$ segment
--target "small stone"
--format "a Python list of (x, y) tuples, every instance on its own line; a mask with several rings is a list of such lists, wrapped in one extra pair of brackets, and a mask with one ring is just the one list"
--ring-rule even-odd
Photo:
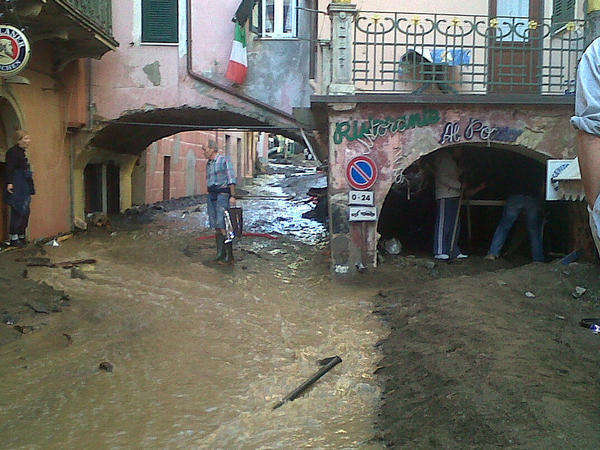
[(76, 267), (72, 267), (74, 268), (71, 268), (71, 278), (74, 279), (81, 279), (83, 280), (88, 278), (86, 274), (80, 269)]
[(529, 298), (535, 298), (536, 296), (533, 292), (529, 291), (527, 291), (526, 293), (525, 291), (525, 296)]
[(99, 369), (103, 371), (110, 372), (112, 373), (114, 367), (112, 363), (106, 361), (99, 363)]
[(582, 297), (587, 291), (587, 289), (583, 287), (579, 286), (578, 285), (575, 289), (575, 291), (571, 294), (573, 298), (577, 298), (575, 299)]
[(43, 305), (39, 303), (32, 301), (30, 301), (24, 304), (27, 306), (37, 313), (49, 314), (49, 312), (47, 308)]

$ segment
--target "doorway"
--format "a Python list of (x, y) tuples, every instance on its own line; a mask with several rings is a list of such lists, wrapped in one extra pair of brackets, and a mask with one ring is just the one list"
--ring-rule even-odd
[(102, 203), (102, 164), (88, 164), (84, 170), (85, 201), (85, 213), (101, 212), (103, 210)]
[(543, 8), (542, 0), (490, 0), (489, 17), (497, 18), (498, 23), (491, 34), (489, 39), (488, 70), (489, 92), (497, 93), (502, 92), (538, 94), (540, 87), (540, 78), (539, 69), (543, 27), (530, 28), (529, 24), (532, 20), (539, 23)]
[(106, 193), (107, 197), (107, 214), (118, 214), (120, 211), (120, 173), (119, 168), (116, 164), (109, 163), (106, 167), (107, 174), (106, 175), (107, 185), (107, 189)]

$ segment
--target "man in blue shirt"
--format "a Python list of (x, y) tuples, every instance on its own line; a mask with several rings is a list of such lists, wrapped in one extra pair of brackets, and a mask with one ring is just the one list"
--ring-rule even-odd
[(204, 147), (204, 154), (207, 159), (206, 174), (208, 197), (207, 209), (210, 227), (216, 230), (215, 237), (217, 249), (217, 254), (216, 263), (226, 265), (233, 265), (234, 261), (232, 246), (232, 242), (225, 243), (226, 231), (224, 215), (225, 211), (231, 207), (235, 207), (236, 203), (235, 194), (236, 177), (231, 163), (227, 157), (218, 153), (216, 146)]

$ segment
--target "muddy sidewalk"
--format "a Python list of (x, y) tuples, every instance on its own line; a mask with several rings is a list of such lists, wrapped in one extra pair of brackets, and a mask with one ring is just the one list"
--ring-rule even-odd
[[(377, 345), (385, 354), (376, 373), (384, 389), (378, 420), (384, 442), (395, 447), (441, 448), (515, 446), (550, 448), (596, 448), (600, 434), (600, 387), (598, 372), (600, 365), (600, 336), (578, 325), (582, 317), (600, 317), (600, 272), (597, 266), (582, 264), (534, 264), (513, 268), (493, 267), (486, 262), (472, 258), (462, 265), (438, 267), (443, 271), (404, 268), (402, 288), (382, 291), (374, 300), (379, 304), (376, 312), (391, 329), (389, 337)], [(576, 286), (586, 287), (587, 291), (577, 299)], [(491, 270), (478, 273), (477, 267)]]

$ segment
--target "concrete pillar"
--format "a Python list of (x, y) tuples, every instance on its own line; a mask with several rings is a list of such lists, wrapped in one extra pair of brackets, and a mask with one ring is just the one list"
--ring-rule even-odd
[(120, 201), (120, 211), (123, 212), (127, 209), (131, 208), (132, 204), (132, 174), (135, 167), (137, 156), (132, 155), (127, 157), (124, 156), (119, 166)]
[(357, 13), (357, 9), (356, 5), (346, 2), (339, 2), (335, 3), (330, 3), (328, 7), (328, 12), (331, 18), (331, 72), (332, 78), (328, 90), (328, 95), (353, 95), (355, 91), (352, 73), (353, 35), (352, 23)]
[(72, 176), (73, 184), (73, 216), (80, 219), (85, 220), (85, 198), (84, 175), (84, 168), (74, 167)]
[(600, 0), (587, 0), (586, 15), (586, 47), (594, 40), (600, 36)]

